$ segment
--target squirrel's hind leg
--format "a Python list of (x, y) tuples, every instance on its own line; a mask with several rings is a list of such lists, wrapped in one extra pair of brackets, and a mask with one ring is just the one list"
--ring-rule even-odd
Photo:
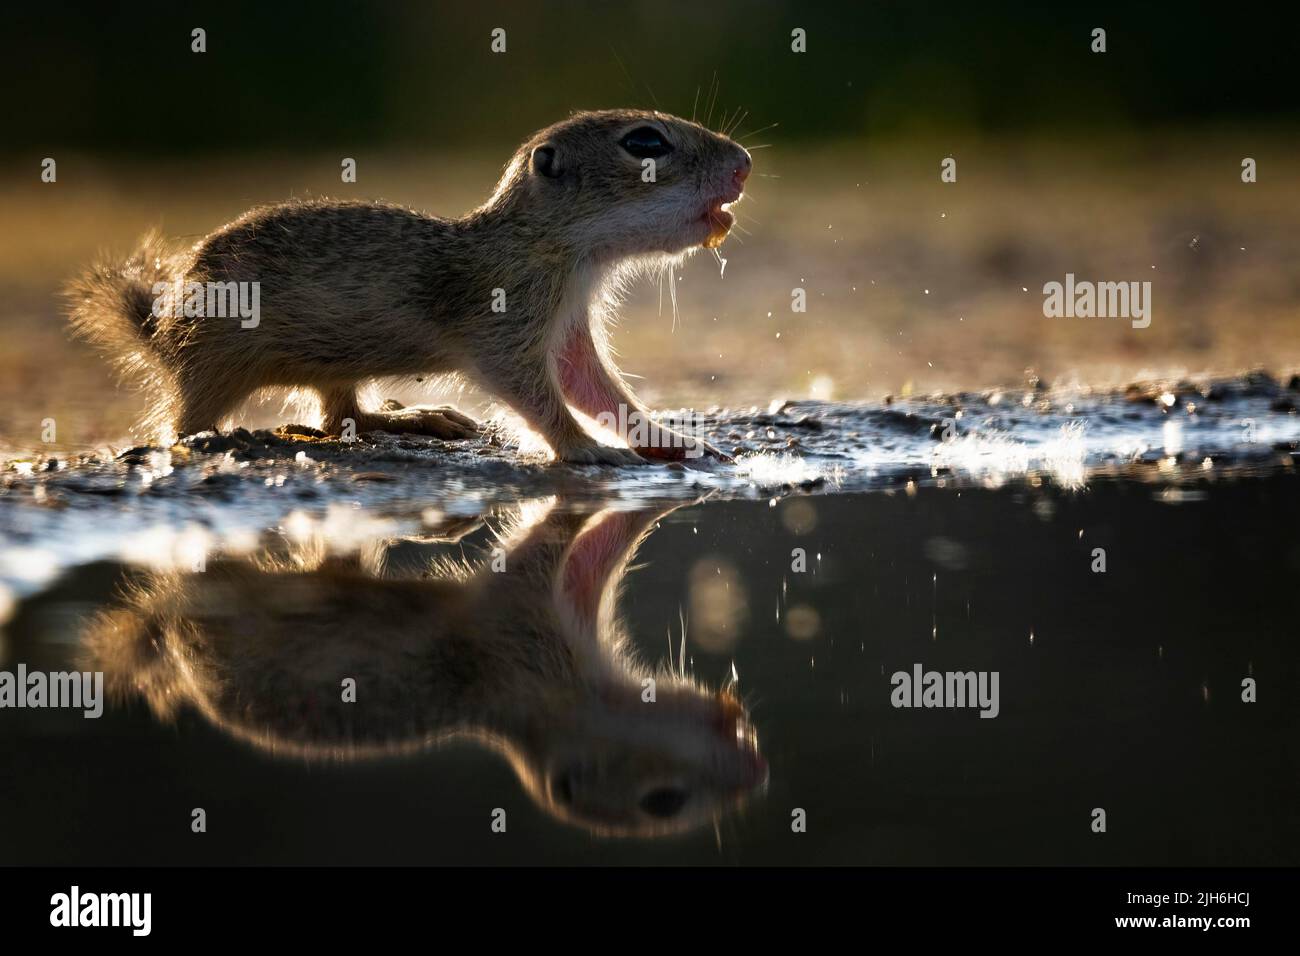
[(376, 431), (429, 435), (446, 440), (471, 438), (479, 434), (480, 426), (473, 420), (449, 406), (404, 406), (391, 399), (384, 402), (378, 412), (361, 411), (353, 385), (319, 389), (323, 414), (323, 430), (330, 435), (344, 435), (350, 422), (354, 434)]
[(217, 431), (222, 421), (245, 396), (241, 394), (233, 397), (227, 382), (219, 390), (212, 387), (209, 380), (194, 379), (181, 374), (176, 376), (172, 406), (173, 413), (171, 417), (178, 436), (187, 436), (210, 430)]

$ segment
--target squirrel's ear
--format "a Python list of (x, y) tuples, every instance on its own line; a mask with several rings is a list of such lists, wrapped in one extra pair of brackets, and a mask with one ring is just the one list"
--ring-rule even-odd
[(535, 148), (531, 155), (531, 167), (536, 174), (550, 178), (556, 178), (560, 176), (561, 170), (556, 148), (549, 144), (544, 144)]

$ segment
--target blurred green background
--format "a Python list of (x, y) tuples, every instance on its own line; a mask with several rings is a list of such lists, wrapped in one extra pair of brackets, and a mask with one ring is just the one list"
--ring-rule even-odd
[[(150, 154), (192, 154), (231, 149), (232, 138), (251, 147), (331, 148), (352, 143), (430, 147), (509, 144), (572, 109), (657, 103), (670, 112), (689, 113), (697, 91), (720, 79), (719, 110), (745, 107), (758, 125), (779, 121), (784, 141), (978, 130), (997, 133), (1147, 127), (1150, 123), (1295, 121), (1296, 18), (1281, 6), (1180, 3), (992, 3), (625, 0), (621, 2), (452, 2), (178, 3), (147, 0), (129, 4), (45, 3), (7, 10), (3, 62), (21, 88), (6, 100), (6, 124), (20, 150), (59, 145)], [(187, 40), (193, 26), (208, 30), (208, 53), (196, 59)], [(508, 55), (491, 54), (487, 38), (494, 26), (507, 29)], [(807, 55), (790, 56), (790, 29), (804, 27), (809, 38)], [(1105, 56), (1090, 53), (1090, 30), (1109, 30)]]

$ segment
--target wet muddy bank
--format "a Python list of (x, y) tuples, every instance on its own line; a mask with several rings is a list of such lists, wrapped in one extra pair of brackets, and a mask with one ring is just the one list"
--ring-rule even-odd
[(31, 593), (70, 565), (164, 548), (177, 535), (197, 535), (216, 548), (298, 520), (349, 525), (347, 514), (419, 531), (425, 515), (458, 514), (550, 495), (587, 503), (685, 502), (699, 498), (764, 500), (791, 494), (836, 494), (932, 486), (956, 489), (1042, 482), (1078, 489), (1099, 478), (1190, 488), (1230, 479), (1293, 470), (1300, 441), (1300, 382), (1254, 373), (1229, 379), (1136, 383), (1121, 390), (1096, 392), (1029, 381), (1023, 387), (855, 404), (775, 401), (768, 408), (716, 409), (701, 416), (703, 436), (738, 457), (734, 466), (703, 459), (674, 465), (615, 468), (558, 465), (489, 437), (460, 441), (375, 433), (351, 443), (313, 437), (306, 429), (198, 435), (172, 447), (112, 447), (73, 457), (9, 455), (0, 480), (0, 583), (12, 594)]

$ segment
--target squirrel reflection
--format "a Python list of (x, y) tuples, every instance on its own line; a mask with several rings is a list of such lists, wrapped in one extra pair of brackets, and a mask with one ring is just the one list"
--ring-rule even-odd
[[(529, 794), (553, 816), (603, 835), (656, 836), (682, 832), (710, 822), (766, 783), (766, 766), (743, 707), (728, 690), (708, 691), (681, 675), (649, 670), (634, 660), (614, 603), (630, 557), (661, 513), (652, 511), (576, 514), (542, 502), (500, 537), (500, 549), (477, 566), (445, 558), (417, 576), (376, 576), (384, 557), (325, 557), (321, 545), (296, 547), (280, 557), (212, 561), (202, 573), (155, 572), (91, 624), (86, 643), (94, 668), (104, 670), (111, 690), (119, 697), (141, 695), (160, 719), (190, 705), (221, 730), (277, 754), (346, 761), (421, 751), (453, 739), (472, 739), (506, 756)], [(355, 702), (343, 702), (345, 678), (356, 681)]]

